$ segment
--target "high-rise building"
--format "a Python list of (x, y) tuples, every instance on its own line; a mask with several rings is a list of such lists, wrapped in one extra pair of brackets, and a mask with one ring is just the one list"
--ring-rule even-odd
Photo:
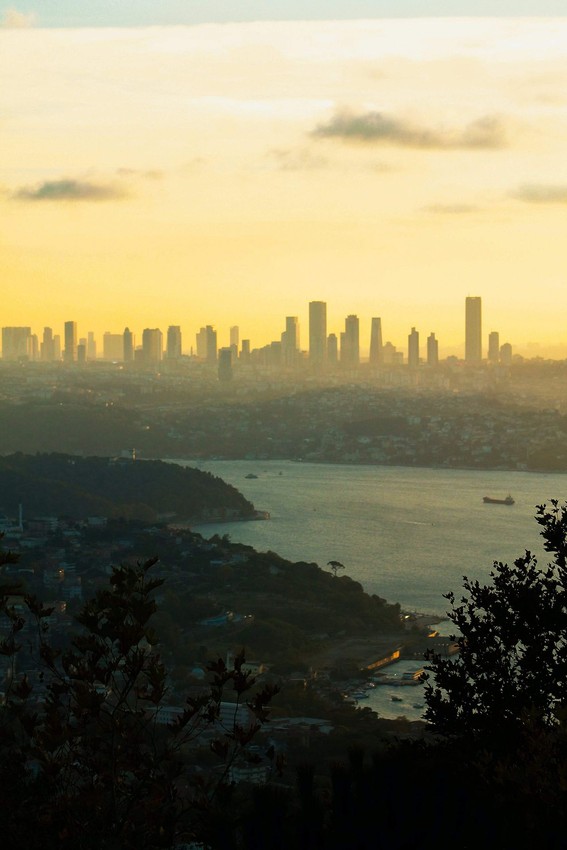
[(397, 352), (396, 348), (392, 342), (388, 341), (383, 345), (383, 359), (384, 365), (393, 365), (397, 363), (399, 359), (397, 354), (401, 353), (403, 359), (403, 352)]
[(498, 363), (500, 358), (500, 352), (499, 333), (495, 331), (489, 332), (488, 343), (488, 358), (489, 362), (494, 363)]
[(111, 362), (122, 362), (124, 359), (124, 339), (123, 334), (117, 333), (105, 332), (103, 336), (103, 360)]
[(125, 363), (133, 362), (135, 356), (134, 352), (135, 350), (135, 339), (133, 334), (127, 326), (122, 334), (123, 340), (123, 358)]
[(355, 315), (351, 314), (345, 318), (345, 331), (341, 333), (341, 342), (340, 359), (342, 364), (348, 367), (358, 367), (360, 360), (359, 327), (359, 318)]
[(31, 347), (31, 327), (2, 327), (2, 356), (3, 360), (9, 360), (13, 361), (31, 359), (32, 352)]
[(512, 364), (512, 345), (509, 343), (504, 343), (500, 348), (500, 361), (502, 365), (509, 366)]
[(312, 366), (319, 368), (324, 365), (327, 358), (327, 306), (326, 302), (320, 301), (313, 301), (309, 303), (309, 359)]
[(383, 361), (383, 348), (382, 335), (381, 318), (377, 317), (371, 318), (371, 332), (370, 341), (369, 362), (371, 366), (379, 366)]
[(42, 341), (40, 347), (40, 359), (45, 362), (50, 362), (54, 360), (54, 351), (53, 332), (51, 327), (44, 327)]
[(286, 319), (286, 328), (281, 338), (283, 362), (284, 366), (293, 368), (297, 365), (299, 354), (299, 325), (298, 318), (293, 316), (288, 316)]
[(478, 364), (482, 362), (482, 344), (481, 301), (481, 297), (466, 297), (465, 308), (465, 360), (467, 363)]
[(53, 357), (54, 361), (60, 361), (62, 355), (61, 342), (61, 338), (59, 334), (53, 336)]
[(201, 327), (196, 336), (197, 357), (201, 360), (210, 363), (216, 363), (217, 359), (217, 334), (213, 327), (209, 325), (205, 327)]
[(230, 347), (232, 351), (233, 361), (234, 362), (238, 356), (240, 339), (239, 336), (239, 326), (230, 326)]
[(336, 366), (338, 362), (338, 341), (337, 337), (335, 333), (330, 333), (327, 338), (327, 363), (332, 367)]
[(233, 377), (232, 364), (232, 347), (224, 347), (219, 350), (218, 365), (218, 377), (220, 382), (227, 382), (231, 381)]
[(167, 337), (166, 355), (168, 360), (179, 360), (182, 355), (182, 338), (180, 326), (168, 326)]
[(411, 369), (418, 369), (420, 360), (419, 343), (419, 332), (413, 326), (410, 333), (408, 336), (408, 367)]
[(95, 337), (93, 331), (89, 331), (87, 335), (87, 359), (90, 361), (96, 361), (97, 357), (97, 347)]
[(63, 358), (66, 363), (73, 363), (76, 359), (77, 335), (77, 323), (73, 321), (68, 321), (64, 323), (64, 347)]
[(243, 339), (242, 342), (240, 357), (243, 362), (248, 362), (250, 359), (250, 339)]
[(435, 333), (432, 332), (427, 339), (427, 362), (428, 366), (433, 367), (437, 366), (439, 361), (438, 346), (438, 341), (435, 336)]
[(142, 333), (142, 356), (143, 362), (147, 365), (155, 365), (161, 362), (163, 354), (163, 336), (161, 330), (156, 328), (154, 329), (145, 328)]
[(85, 364), (87, 359), (87, 342), (86, 338), (81, 338), (77, 346), (77, 364)]

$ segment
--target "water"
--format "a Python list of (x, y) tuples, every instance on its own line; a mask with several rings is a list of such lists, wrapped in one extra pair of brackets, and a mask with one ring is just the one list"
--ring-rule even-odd
[[(259, 551), (271, 550), (292, 561), (314, 561), (324, 568), (329, 560), (337, 560), (345, 565), (345, 573), (361, 583), (366, 591), (400, 603), (403, 608), (443, 616), (448, 606), (442, 594), (453, 590), (459, 598), (463, 574), (481, 581), (488, 579), (494, 560), (511, 561), (529, 549), (544, 563), (547, 558), (535, 519), (535, 506), (554, 498), (564, 501), (567, 477), (553, 474), (296, 463), (289, 461), (205, 461), (184, 463), (211, 472), (237, 487), (257, 508), (270, 511), (271, 521), (206, 525), (194, 528), (205, 536), (228, 533), (232, 540), (249, 544)], [(423, 702), (421, 688), (397, 688), (404, 700), (400, 703), (391, 701), (391, 687), (377, 687), (361, 705), (367, 705), (386, 717), (406, 716), (415, 720), (422, 712), (413, 705)], [(481, 498), (486, 495), (503, 498), (510, 492), (516, 501), (515, 506), (485, 505)], [(441, 624), (439, 631), (449, 633), (449, 624)], [(258, 479), (245, 479), (248, 472), (256, 474)]]

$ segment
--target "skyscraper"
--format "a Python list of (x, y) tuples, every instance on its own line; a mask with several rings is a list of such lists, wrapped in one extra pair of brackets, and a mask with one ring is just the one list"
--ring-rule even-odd
[(123, 333), (123, 350), (124, 362), (131, 362), (134, 360), (134, 356), (135, 342), (133, 334), (127, 326)]
[(438, 348), (438, 341), (435, 337), (435, 333), (432, 332), (427, 339), (427, 362), (428, 366), (432, 367), (437, 366), (439, 361)]
[(145, 328), (142, 333), (142, 358), (144, 363), (150, 365), (156, 365), (162, 360), (163, 348), (163, 336), (161, 330), (156, 328), (154, 329)]
[(94, 362), (97, 358), (97, 346), (95, 338), (93, 331), (89, 331), (87, 335), (87, 359)]
[(327, 307), (326, 302), (318, 301), (313, 301), (309, 303), (309, 359), (312, 366), (319, 367), (323, 366), (326, 360), (327, 348)]
[(41, 356), (41, 361), (50, 362), (54, 360), (54, 351), (53, 332), (51, 327), (44, 327), (43, 336), (40, 348)]
[(2, 356), (3, 360), (11, 360), (30, 359), (31, 351), (31, 327), (2, 327)]
[(220, 349), (218, 361), (218, 375), (219, 381), (225, 383), (231, 381), (233, 376), (232, 365), (232, 347), (225, 347)]
[(64, 347), (63, 358), (65, 362), (69, 363), (74, 362), (76, 358), (77, 336), (77, 323), (73, 321), (68, 321), (64, 323)]
[(299, 325), (298, 318), (294, 316), (288, 316), (286, 319), (286, 329), (282, 337), (282, 349), (284, 365), (287, 367), (294, 367), (297, 365), (299, 352)]
[(413, 326), (410, 333), (408, 336), (408, 367), (411, 369), (418, 369), (420, 357), (419, 352), (419, 333)]
[(468, 363), (479, 364), (482, 360), (482, 341), (481, 318), (481, 297), (466, 297), (465, 308), (465, 361)]
[(499, 332), (494, 331), (489, 334), (488, 341), (488, 358), (489, 362), (494, 363), (498, 363), (500, 358), (500, 353)]
[(383, 361), (383, 346), (382, 337), (381, 318), (377, 317), (371, 318), (371, 332), (370, 343), (369, 362), (371, 366), (379, 366)]
[[(120, 362), (124, 360), (124, 341), (123, 334), (117, 333), (105, 332), (103, 336), (103, 360), (111, 362)], [(86, 352), (86, 345), (85, 347), (85, 354)]]
[(177, 360), (181, 358), (182, 354), (182, 338), (180, 326), (168, 326), (167, 337), (166, 355), (168, 360)]
[(345, 330), (341, 335), (341, 346), (340, 357), (341, 363), (349, 367), (358, 367), (360, 360), (359, 329), (359, 318), (355, 315), (351, 314), (345, 318)]

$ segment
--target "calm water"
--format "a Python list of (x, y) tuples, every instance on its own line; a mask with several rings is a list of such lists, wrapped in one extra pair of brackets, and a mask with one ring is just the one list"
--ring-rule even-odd
[[(553, 498), (564, 500), (567, 480), (564, 475), (368, 466), (354, 466), (268, 461), (208, 461), (198, 463), (182, 462), (209, 471), (237, 487), (257, 508), (270, 511), (271, 521), (207, 525), (195, 528), (206, 536), (228, 533), (232, 540), (246, 543), (261, 551), (271, 550), (290, 560), (314, 561), (324, 567), (330, 559), (344, 563), (348, 575), (361, 582), (366, 591), (400, 603), (406, 609), (443, 615), (447, 606), (442, 594), (452, 590), (459, 594), (463, 574), (482, 580), (487, 579), (494, 560), (511, 561), (529, 548), (544, 561), (546, 557), (534, 518), (535, 506)], [(377, 709), (382, 716), (418, 717), (421, 712), (412, 705), (422, 701), (421, 688), (390, 689), (382, 686), (361, 704)], [(514, 506), (484, 505), (482, 496), (504, 497), (510, 492), (517, 502)], [(403, 703), (391, 702), (392, 692), (404, 697)], [(248, 472), (258, 475), (258, 479), (245, 479)]]

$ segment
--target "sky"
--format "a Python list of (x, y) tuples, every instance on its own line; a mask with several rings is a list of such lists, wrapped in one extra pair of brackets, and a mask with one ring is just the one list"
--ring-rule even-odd
[[(535, 3), (490, 2), (498, 17), (466, 17), (472, 5), (462, 2), (428, 2), (429, 17), (412, 18), (423, 2), (350, 2), (183, 2), (39, 0), (16, 6), (0, 2), (0, 220), (0, 278), (3, 282), (2, 325), (30, 325), (40, 335), (44, 324), (61, 333), (64, 320), (76, 319), (80, 333), (114, 331), (181, 324), (188, 350), (200, 325), (214, 324), (223, 346), (234, 323), (254, 347), (279, 338), (287, 315), (298, 315), (306, 348), (308, 301), (327, 300), (329, 331), (341, 332), (347, 313), (360, 316), (363, 348), (368, 343), (371, 316), (381, 316), (385, 339), (404, 349), (412, 326), (424, 337), (435, 331), (443, 352), (463, 352), (465, 296), (482, 296), (484, 338), (494, 329), (519, 352), (533, 356), (567, 356), (567, 265), (565, 232), (567, 203), (567, 17), (534, 17)], [(538, 15), (562, 15), (564, 3), (539, 2)], [(283, 20), (254, 20), (267, 12)]]

